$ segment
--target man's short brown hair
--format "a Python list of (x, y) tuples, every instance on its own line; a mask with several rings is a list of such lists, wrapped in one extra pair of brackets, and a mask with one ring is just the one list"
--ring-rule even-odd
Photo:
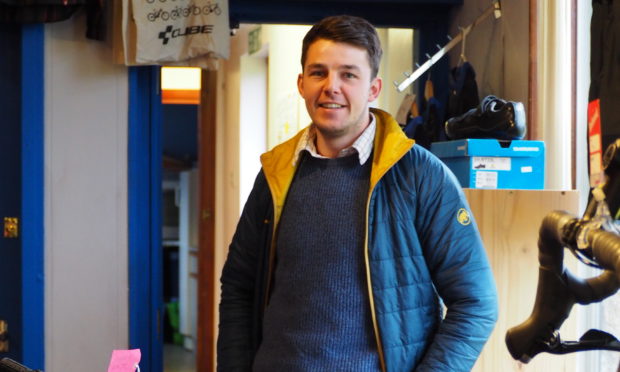
[(378, 73), (382, 52), (380, 41), (374, 26), (364, 19), (360, 17), (345, 15), (327, 17), (321, 20), (310, 29), (303, 39), (301, 61), (303, 71), (307, 55), (307, 52), (311, 44), (320, 39), (349, 44), (366, 50), (372, 74), (370, 78), (375, 78)]

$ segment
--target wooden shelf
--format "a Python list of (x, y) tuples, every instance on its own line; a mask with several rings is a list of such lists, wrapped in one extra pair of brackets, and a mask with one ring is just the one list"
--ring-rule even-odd
[[(521, 323), (530, 316), (534, 304), (538, 281), (538, 231), (543, 218), (552, 210), (562, 210), (578, 215), (578, 191), (526, 190), (501, 190), (463, 189), (467, 198), (477, 223), (491, 263), (499, 294), (499, 318), (495, 329), (473, 370), (477, 372), (515, 371), (572, 372), (577, 370), (576, 357), (574, 353), (560, 356), (543, 353), (536, 356), (527, 365), (516, 361), (510, 355), (504, 342), (506, 330)], [(564, 323), (560, 331), (564, 339), (576, 340), (581, 336), (577, 334), (576, 307)], [(565, 264), (571, 271), (576, 272), (578, 263), (566, 250)]]

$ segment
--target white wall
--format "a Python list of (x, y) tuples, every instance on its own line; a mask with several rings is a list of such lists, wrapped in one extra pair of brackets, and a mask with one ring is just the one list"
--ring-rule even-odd
[(240, 106), (239, 167), (240, 180), (239, 184), (240, 190), (240, 207), (244, 205), (251, 191), (255, 178), (261, 167), (259, 156), (267, 150), (267, 57), (246, 55), (241, 56), (240, 63), (240, 99), (242, 103)]
[(571, 88), (572, 72), (571, 57), (572, 53), (571, 36), (571, 19), (572, 5), (567, 2), (537, 2), (538, 19), (537, 54), (538, 82), (537, 86), (539, 99), (538, 104), (538, 120), (539, 132), (547, 147), (546, 158), (547, 163), (545, 187), (553, 189), (571, 189), (572, 160), (571, 147), (571, 129), (572, 115)]
[(589, 157), (587, 153), (587, 106), (590, 82), (590, 21), (592, 14), (592, 6), (591, 2), (577, 2), (577, 38), (576, 53), (577, 57), (576, 66), (577, 73), (576, 90), (577, 95), (576, 100), (576, 140), (577, 144), (576, 153), (576, 187), (580, 192), (580, 211), (584, 211), (587, 204), (589, 189), (588, 161)]
[(85, 17), (81, 15), (68, 21), (45, 25), (45, 305), (45, 372), (106, 371), (112, 349), (128, 347), (127, 198), (127, 125), (128, 91), (127, 68), (111, 65), (112, 53), (103, 43), (85, 39)]
[(263, 25), (264, 42), (269, 44), (268, 81), (268, 98), (267, 103), (268, 131), (267, 144), (268, 150), (290, 138), (303, 128), (310, 124), (310, 119), (305, 107), (305, 103), (299, 94), (297, 86), (297, 77), (302, 70), (300, 61), (302, 40), (310, 26), (287, 25)]
[(394, 81), (401, 82), (406, 78), (404, 72), (411, 73), (413, 69), (413, 43), (414, 29), (381, 28), (377, 30), (382, 46), (384, 52), (378, 75), (383, 81), (383, 88), (378, 98), (375, 102), (377, 107), (389, 112), (391, 115), (396, 116), (399, 107), (403, 99), (407, 93), (412, 93), (413, 85), (411, 85), (402, 92), (399, 92), (394, 85)]

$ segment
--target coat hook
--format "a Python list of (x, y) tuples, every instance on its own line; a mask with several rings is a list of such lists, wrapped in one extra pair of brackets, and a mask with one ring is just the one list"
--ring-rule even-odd
[(501, 4), (501, 0), (491, 0), (492, 4), (486, 11), (479, 16), (475, 21), (465, 28), (458, 26), (459, 34), (454, 37), (452, 37), (446, 33), (446, 38), (451, 41), (441, 48), (437, 43), (436, 45), (440, 50), (432, 56), (428, 53), (424, 53), (427, 59), (425, 62), (421, 55), (419, 61), (422, 65), (414, 61), (415, 69), (407, 79), (397, 86), (398, 91), (401, 92), (412, 83), (427, 72), (427, 80), (429, 82), (433, 64), (454, 47), (457, 45), (457, 41), (461, 42), (461, 52), (459, 64), (464, 61), (466, 61), (465, 53), (466, 37), (473, 27), (475, 26), (495, 11), (495, 15), (497, 16), (501, 15), (502, 8)]
[(459, 64), (462, 62), (467, 62), (467, 59), (465, 55), (466, 44), (467, 34), (464, 32), (466, 31), (462, 29), (461, 31), (462, 35), (461, 46), (461, 51), (459, 60)]
[(497, 19), (501, 17), (502, 13), (501, 4), (500, 0), (498, 0), (493, 4), (494, 8), (494, 17)]

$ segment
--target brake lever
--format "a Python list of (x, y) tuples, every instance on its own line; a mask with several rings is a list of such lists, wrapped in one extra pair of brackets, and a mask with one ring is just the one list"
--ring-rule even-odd
[(544, 351), (554, 354), (565, 354), (579, 351), (596, 350), (601, 350), (620, 351), (620, 341), (612, 335), (603, 331), (595, 329), (590, 329), (577, 341), (562, 341), (558, 332), (555, 333), (552, 339), (548, 342), (543, 342), (548, 349)]

